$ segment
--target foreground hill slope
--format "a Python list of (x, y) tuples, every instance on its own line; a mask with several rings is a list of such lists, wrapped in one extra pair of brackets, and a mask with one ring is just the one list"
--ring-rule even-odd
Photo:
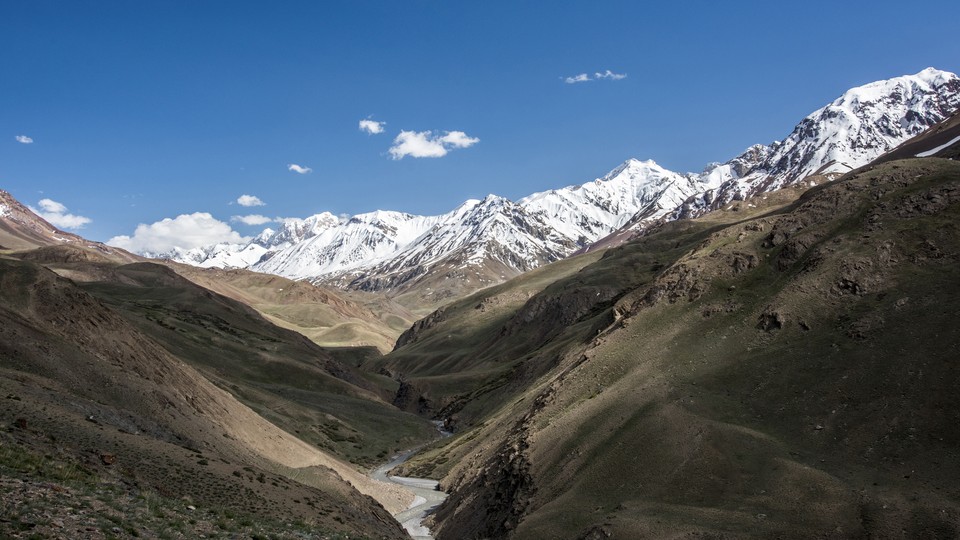
[[(690, 222), (665, 224), (539, 292), (506, 315), (495, 331), (502, 354), (485, 360), (519, 366), (515, 373), (544, 372), (528, 386), (484, 404), (485, 392), (461, 397), (461, 433), (409, 468), (438, 476), (452, 495), (436, 515), (438, 538), (532, 537), (597, 538), (704, 536), (821, 537), (954, 537), (960, 534), (960, 468), (958, 415), (960, 410), (960, 328), (953, 319), (960, 304), (960, 163), (931, 158), (885, 162), (808, 191), (796, 202), (763, 214), (762, 198)], [(395, 369), (432, 370), (431, 389), (443, 389), (443, 370), (457, 344), (482, 339), (465, 330), (431, 359), (413, 347), (453, 328), (442, 317), (397, 350)], [(471, 400), (482, 402), (475, 410), (493, 414), (471, 414)]]
[[(271, 424), (177, 358), (92, 295), (38, 264), (0, 257), (0, 393), (6, 396), (0, 422), (10, 430), (3, 435), (0, 464), (6, 478), (23, 477), (21, 486), (41, 486), (50, 476), (27, 464), (56, 460), (99, 485), (113, 484), (123, 492), (113, 504), (128, 505), (136, 495), (158, 497), (162, 507), (186, 507), (177, 501), (184, 497), (204, 512), (227, 512), (226, 519), (262, 520), (276, 524), (274, 531), (282, 531), (282, 520), (296, 521), (317, 531), (341, 531), (375, 537), (403, 538), (403, 532), (379, 503), (355, 489), (376, 490), (349, 466)], [(39, 525), (22, 521), (27, 508), (4, 506), (15, 514), (6, 514), (1, 525), (4, 535)], [(159, 534), (144, 523), (128, 523), (127, 534)], [(62, 510), (62, 504), (47, 501), (47, 515)]]
[(100, 273), (109, 277), (80, 284), (82, 288), (116, 311), (172, 354), (199, 370), (209, 380), (228, 391), (270, 421), (310, 443), (342, 458), (371, 467), (388, 454), (431, 436), (433, 430), (422, 420), (399, 411), (381, 397), (381, 387), (354, 367), (339, 360), (300, 334), (271, 324), (248, 306), (198, 286), (165, 267), (152, 263), (138, 263), (101, 269)]

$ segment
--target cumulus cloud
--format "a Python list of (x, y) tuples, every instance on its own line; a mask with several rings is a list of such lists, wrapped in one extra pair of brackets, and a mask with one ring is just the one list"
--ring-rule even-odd
[(52, 200), (48, 198), (45, 198), (38, 201), (38, 204), (44, 212), (61, 214), (67, 212), (67, 207), (61, 203)]
[(447, 150), (439, 139), (432, 136), (430, 131), (421, 132), (407, 131), (401, 131), (399, 135), (394, 139), (394, 144), (388, 151), (394, 159), (401, 159), (406, 156), (411, 156), (416, 158), (427, 157), (441, 157), (447, 154)]
[(304, 167), (297, 164), (288, 164), (288, 170), (295, 172), (299, 174), (305, 174), (309, 173), (313, 170), (308, 167)]
[(30, 210), (56, 227), (63, 229), (79, 229), (93, 221), (89, 218), (68, 213), (67, 207), (61, 203), (47, 198), (38, 201), (39, 209), (27, 206)]
[(463, 131), (449, 131), (439, 140), (445, 145), (457, 148), (467, 148), (479, 142), (479, 138), (474, 138), (467, 136)]
[(359, 129), (366, 132), (370, 134), (379, 134), (384, 132), (384, 127), (386, 124), (386, 122), (381, 122), (368, 119), (364, 119), (359, 121)]
[(470, 137), (461, 131), (454, 131), (446, 132), (442, 135), (435, 135), (430, 131), (417, 132), (413, 131), (401, 131), (394, 140), (393, 145), (389, 150), (391, 156), (395, 161), (407, 156), (418, 158), (427, 157), (443, 157), (452, 149), (469, 147), (479, 142), (478, 138)]
[(178, 248), (184, 250), (210, 246), (220, 243), (238, 243), (250, 241), (248, 237), (243, 237), (226, 223), (215, 219), (211, 214), (203, 212), (179, 215), (175, 218), (167, 218), (151, 224), (139, 224), (132, 236), (122, 235), (111, 238), (107, 244), (138, 253), (163, 254)]
[(25, 135), (17, 135), (15, 138), (16, 141), (19, 142), (23, 144), (31, 144), (35, 141), (30, 137)]
[(572, 84), (604, 79), (615, 80), (621, 80), (626, 78), (628, 74), (622, 73), (615, 73), (608, 69), (602, 72), (595, 72), (592, 76), (586, 73), (582, 73), (574, 76), (562, 77), (561, 78), (566, 84)]
[(235, 201), (240, 205), (245, 207), (262, 206), (267, 205), (261, 199), (256, 196), (251, 195), (243, 194)]
[(232, 216), (231, 221), (235, 222), (239, 222), (248, 225), (262, 225), (271, 222), (275, 220), (262, 215), (253, 214), (255, 215), (236, 216)]

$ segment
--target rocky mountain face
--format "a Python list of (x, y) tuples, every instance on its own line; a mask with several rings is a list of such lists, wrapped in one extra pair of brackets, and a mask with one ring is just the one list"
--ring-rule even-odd
[(960, 467), (956, 446), (960, 432), (951, 420), (960, 406), (955, 358), (960, 332), (952, 317), (960, 298), (957, 282), (960, 257), (960, 163), (949, 160), (960, 148), (960, 134), (946, 123), (911, 153), (938, 156), (876, 163), (812, 190), (803, 183), (772, 192), (738, 209), (728, 207), (699, 218), (658, 223), (617, 248), (574, 256), (447, 305), (410, 330), (392, 353), (369, 364), (398, 375), (423, 406), (454, 427), (457, 435), (409, 462), (402, 474), (438, 478), (451, 497), (436, 512), (432, 529), (437, 538), (885, 537), (958, 536), (960, 507), (952, 489)]
[(816, 174), (831, 178), (862, 166), (950, 116), (960, 107), (960, 79), (955, 74), (928, 68), (918, 73), (876, 82), (851, 89), (829, 104), (805, 117), (785, 139), (767, 146), (757, 145), (720, 167), (729, 169), (730, 176), (718, 188), (708, 190), (679, 207), (671, 217), (678, 218), (699, 215), (735, 200), (740, 200), (796, 183)]
[(473, 278), (477, 287), (495, 283), (584, 249), (613, 233), (620, 239), (657, 221), (694, 217), (733, 201), (792, 185), (815, 174), (829, 179), (865, 164), (947, 117), (960, 107), (960, 78), (953, 74), (929, 68), (920, 72), (855, 88), (803, 119), (785, 139), (768, 145), (754, 145), (726, 163), (709, 165), (703, 172), (682, 174), (665, 169), (652, 161), (629, 160), (602, 177), (582, 185), (536, 193), (515, 202), (492, 195), (481, 201), (471, 200), (442, 216), (419, 216), (382, 210), (341, 220), (328, 213), (285, 222), (277, 232), (269, 228), (246, 245), (220, 245), (202, 249), (150, 255), (206, 267), (242, 267), (292, 278), (331, 283), (356, 289), (402, 291), (438, 273), (447, 278)]

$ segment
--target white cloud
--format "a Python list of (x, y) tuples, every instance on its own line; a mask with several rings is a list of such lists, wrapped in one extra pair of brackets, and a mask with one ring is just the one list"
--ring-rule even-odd
[(401, 131), (394, 140), (394, 144), (388, 151), (394, 159), (401, 159), (408, 155), (416, 158), (427, 157), (442, 157), (447, 154), (447, 150), (442, 143), (436, 138), (432, 136), (430, 131), (421, 132), (407, 131)]
[(586, 82), (591, 80), (589, 76), (586, 73), (582, 73), (574, 76), (569, 76), (562, 79), (568, 84), (572, 84), (582, 82)]
[(35, 141), (30, 137), (25, 135), (17, 135), (15, 138), (17, 142), (19, 142), (23, 144), (31, 144)]
[(93, 220), (83, 216), (74, 215), (67, 212), (67, 207), (59, 202), (45, 198), (38, 201), (39, 209), (27, 206), (33, 212), (60, 229), (79, 229)]
[(261, 206), (267, 205), (260, 199), (256, 196), (244, 194), (239, 197), (236, 201), (239, 205), (246, 207)]
[(303, 167), (297, 164), (288, 164), (288, 170), (295, 172), (299, 174), (305, 174), (309, 173), (313, 170), (308, 167)]
[(399, 160), (406, 156), (418, 158), (425, 157), (444, 157), (450, 149), (461, 148), (466, 148), (479, 142), (478, 138), (469, 137), (463, 131), (454, 131), (446, 132), (441, 136), (434, 136), (431, 131), (418, 132), (412, 131), (401, 131), (394, 140), (394, 145), (389, 149), (392, 159)]
[(463, 131), (451, 131), (439, 139), (440, 141), (449, 146), (457, 148), (467, 148), (479, 142), (479, 138), (474, 138), (467, 136)]
[(299, 224), (304, 222), (304, 218), (290, 217), (275, 217), (274, 221), (281, 224)]
[(56, 213), (61, 214), (67, 212), (67, 207), (61, 203), (52, 200), (48, 198), (45, 198), (38, 201), (38, 204), (43, 211), (50, 213)]
[(237, 216), (232, 216), (231, 221), (235, 222), (239, 222), (248, 225), (261, 225), (275, 221), (272, 219), (262, 215), (255, 215)]
[(179, 215), (175, 218), (166, 218), (152, 224), (139, 224), (132, 237), (124, 235), (113, 237), (107, 243), (113, 246), (139, 253), (161, 254), (170, 252), (175, 248), (186, 250), (214, 245), (220, 243), (239, 243), (249, 241), (249, 237), (243, 237), (226, 223), (213, 218), (211, 214), (203, 212)]
[(607, 79), (614, 80), (621, 80), (626, 78), (628, 74), (622, 73), (615, 73), (608, 69), (603, 72), (595, 72), (592, 77), (586, 73), (582, 73), (574, 76), (562, 77), (561, 78), (566, 84), (573, 84), (583, 82), (587, 82), (595, 80)]
[(628, 75), (624, 73), (622, 74), (615, 73), (610, 70), (606, 70), (605, 72), (599, 72), (595, 73), (595, 79), (602, 79), (621, 80), (626, 78)]
[(366, 132), (370, 134), (379, 134), (384, 132), (384, 127), (386, 124), (386, 122), (381, 122), (368, 119), (364, 119), (359, 121), (359, 129)]

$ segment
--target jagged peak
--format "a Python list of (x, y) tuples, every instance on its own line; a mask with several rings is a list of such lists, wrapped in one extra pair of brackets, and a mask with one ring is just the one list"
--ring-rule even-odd
[(274, 229), (267, 227), (259, 234), (254, 238), (254, 242), (258, 243), (267, 241), (277, 233)]
[[(279, 234), (283, 233), (297, 235), (308, 233), (315, 234), (326, 229), (337, 225), (340, 221), (338, 217), (329, 212), (326, 211), (303, 218), (283, 218), (278, 220), (280, 224), (280, 230), (274, 234)], [(268, 227), (261, 235), (265, 234)]]
[(749, 165), (754, 166), (758, 164), (777, 148), (781, 144), (778, 140), (769, 145), (759, 144), (755, 144), (750, 146), (733, 158), (723, 164), (735, 164), (741, 167)]
[(451, 212), (443, 216), (444, 220), (453, 219), (478, 211), (485, 211), (491, 208), (498, 208), (510, 204), (514, 204), (510, 199), (494, 194), (489, 194), (482, 199), (468, 199)]
[(958, 76), (953, 73), (929, 67), (913, 75), (904, 75), (888, 79), (876, 81), (849, 89), (827, 106), (817, 111), (817, 113), (829, 108), (841, 108), (857, 110), (864, 105), (875, 103), (889, 97), (899, 90), (906, 90), (910, 92), (917, 90), (925, 93), (934, 92), (937, 88), (958, 80)]
[(948, 71), (942, 70), (932, 67), (927, 67), (913, 76), (924, 81), (932, 85), (938, 85), (950, 80), (959, 78), (956, 74)]
[(330, 221), (334, 221), (338, 219), (335, 215), (328, 211), (325, 211), (302, 218), (293, 217), (280, 219), (280, 222), (284, 224), (291, 223), (291, 224), (323, 222)]
[(758, 143), (750, 146), (738, 155), (737, 157), (740, 157), (752, 154), (758, 152), (763, 152), (780, 145), (781, 141), (777, 140), (772, 142), (768, 145)]
[(419, 217), (409, 213), (387, 210), (375, 210), (373, 211), (354, 215), (346, 222), (355, 224), (394, 223), (400, 221), (407, 221)]
[(325, 221), (338, 220), (337, 216), (332, 213), (328, 211), (324, 211), (317, 214), (312, 215), (305, 219), (305, 221)]
[(634, 158), (630, 158), (614, 169), (595, 181), (604, 182), (608, 182), (622, 176), (626, 173), (629, 175), (646, 174), (667, 174), (673, 172), (664, 168), (652, 159), (642, 160)]
[(512, 203), (509, 199), (495, 194), (489, 194), (482, 200), (481, 204), (489, 206), (492, 205), (501, 205), (505, 204)]
[(477, 207), (484, 203), (479, 199), (467, 199), (452, 211), (444, 215), (444, 218), (454, 217), (459, 215), (463, 215), (472, 211)]

